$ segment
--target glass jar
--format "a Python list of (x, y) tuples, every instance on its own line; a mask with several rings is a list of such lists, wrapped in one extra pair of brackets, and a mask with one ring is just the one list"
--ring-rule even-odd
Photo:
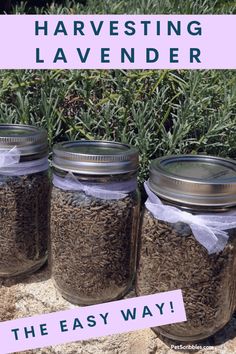
[(160, 333), (164, 336), (179, 341), (192, 342), (204, 339), (214, 334), (228, 322), (233, 314), (236, 288), (236, 173), (236, 162), (216, 157), (187, 155), (160, 158), (153, 161), (150, 166), (150, 178), (145, 187), (149, 197), (146, 203), (142, 219), (140, 248), (136, 287), (136, 292), (138, 296), (174, 290), (181, 289), (185, 306), (187, 321), (179, 323), (153, 328), (155, 332)]
[(48, 152), (47, 137), (46, 131), (32, 126), (7, 124), (0, 124), (0, 131), (0, 235), (1, 239), (0, 248), (0, 277), (10, 277), (28, 274), (38, 269), (45, 263), (47, 256), (48, 228), (49, 195), (50, 185), (48, 175), (48, 161), (47, 156)]
[(113, 142), (93, 141), (78, 141), (76, 142), (66, 142), (55, 145), (53, 149), (53, 184), (51, 204), (51, 260), (52, 274), (55, 285), (65, 299), (75, 304), (87, 305), (109, 301), (123, 297), (131, 288), (135, 274), (137, 243), (137, 234), (139, 215), (139, 194), (137, 187), (138, 151), (127, 145)]

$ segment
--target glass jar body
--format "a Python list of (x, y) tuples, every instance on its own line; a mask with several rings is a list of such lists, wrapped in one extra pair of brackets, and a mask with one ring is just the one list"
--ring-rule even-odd
[(50, 186), (48, 171), (43, 171), (27, 175), (11, 176), (0, 175), (0, 203), (1, 207), (0, 220), (0, 228), (1, 242), (0, 249), (1, 253), (0, 262), (0, 277), (9, 277), (26, 275), (35, 271), (41, 267), (47, 259), (47, 250), (49, 227), (49, 208)]
[[(64, 298), (73, 303), (83, 305), (87, 305), (109, 301), (123, 297), (129, 290), (133, 282), (135, 273), (137, 246), (137, 233), (139, 217), (139, 191), (129, 192), (126, 197), (118, 200), (109, 200), (97, 198), (87, 194), (83, 191), (71, 191), (63, 190), (54, 186), (52, 190), (51, 209), (51, 254), (50, 261), (55, 285)], [(90, 177), (78, 176), (80, 181), (92, 182), (104, 185), (111, 182), (121, 182), (131, 176), (105, 177)]]
[(137, 275), (136, 290), (138, 296), (179, 289), (181, 289), (185, 306), (187, 321), (185, 322), (153, 328), (155, 332), (160, 333), (164, 336), (177, 341), (194, 342), (207, 338), (214, 334), (226, 324), (230, 319), (234, 310), (234, 303), (236, 288), (235, 272), (236, 270), (236, 230), (228, 230), (230, 236), (227, 244), (223, 251), (217, 254), (213, 254), (209, 255), (207, 251), (194, 237), (189, 226), (182, 223), (170, 224), (155, 219), (149, 211), (145, 209), (142, 221), (141, 234), (140, 255)]

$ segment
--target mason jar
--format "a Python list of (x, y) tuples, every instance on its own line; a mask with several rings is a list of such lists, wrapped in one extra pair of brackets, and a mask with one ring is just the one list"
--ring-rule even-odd
[(49, 195), (50, 185), (48, 175), (48, 153), (47, 134), (45, 130), (26, 125), (0, 124), (0, 236), (0, 277), (9, 277), (23, 275), (30, 273), (40, 268), (45, 262), (47, 258), (47, 249), (49, 222), (48, 223), (49, 200)]
[(151, 162), (150, 169), (150, 179), (144, 184), (148, 197), (142, 219), (140, 247), (136, 286), (136, 292), (138, 296), (174, 290), (181, 289), (185, 306), (187, 321), (154, 328), (156, 332), (171, 339), (179, 341), (198, 341), (213, 335), (229, 321), (234, 310), (236, 282), (236, 161), (216, 157), (196, 155), (162, 157)]
[(138, 153), (136, 149), (128, 145), (114, 142), (98, 141), (72, 141), (56, 144), (53, 149), (53, 184), (51, 204), (51, 255), (50, 262), (55, 285), (64, 298), (73, 303), (83, 305), (87, 305), (110, 301), (124, 296), (132, 286), (135, 274), (137, 243), (137, 233), (139, 217), (139, 194), (137, 187)]

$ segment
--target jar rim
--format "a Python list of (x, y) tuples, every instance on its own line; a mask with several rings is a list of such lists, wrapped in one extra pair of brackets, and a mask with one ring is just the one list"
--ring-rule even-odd
[(65, 171), (75, 173), (91, 175), (97, 175), (120, 174), (137, 171), (139, 166), (138, 151), (136, 148), (130, 145), (112, 141), (94, 140), (81, 140), (79, 141), (68, 141), (59, 143), (53, 146), (53, 151), (52, 164), (54, 168)]
[(149, 168), (150, 174), (149, 184), (152, 191), (162, 198), (176, 203), (180, 203), (184, 205), (210, 207), (228, 207), (236, 205), (236, 161), (229, 159), (206, 155), (172, 155), (159, 158), (152, 161)]
[(48, 152), (48, 148), (47, 133), (45, 129), (37, 127), (32, 125), (18, 124), (0, 124), (0, 153), (7, 150), (11, 149), (15, 147), (19, 150), (22, 157), (26, 157), (34, 159), (34, 156), (37, 155), (41, 157), (47, 156)]

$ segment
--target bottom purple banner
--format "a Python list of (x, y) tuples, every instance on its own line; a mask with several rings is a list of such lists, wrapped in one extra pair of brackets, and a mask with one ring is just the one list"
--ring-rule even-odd
[(174, 323), (186, 321), (186, 316), (181, 289), (173, 291), (123, 300), (85, 307), (77, 307), (75, 309), (8, 321), (0, 323), (1, 353), (12, 353), (21, 351), (77, 341), (115, 334), (127, 332)]

